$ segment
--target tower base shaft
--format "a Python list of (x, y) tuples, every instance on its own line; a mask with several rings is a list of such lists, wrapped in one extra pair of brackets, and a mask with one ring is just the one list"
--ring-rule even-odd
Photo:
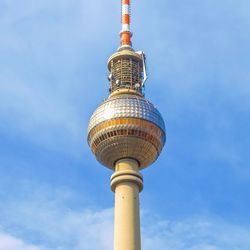
[(115, 212), (114, 235), (114, 250), (141, 250), (140, 223), (139, 200), (139, 193), (142, 188), (142, 177), (138, 171), (138, 164), (136, 161), (129, 159), (119, 161), (116, 165), (116, 171), (111, 178), (111, 185), (112, 189), (115, 193)]

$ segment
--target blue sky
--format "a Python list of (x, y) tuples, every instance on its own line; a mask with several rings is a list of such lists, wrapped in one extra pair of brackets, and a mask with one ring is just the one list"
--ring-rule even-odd
[[(0, 250), (73, 250), (112, 249), (113, 229), (113, 194), (108, 186), (111, 171), (99, 165), (91, 153), (86, 141), (88, 121), (92, 112), (108, 94), (106, 59), (118, 48), (120, 25), (120, 1), (50, 0), (0, 0), (0, 199)], [(141, 196), (143, 250), (250, 250), (250, 172), (249, 168), (250, 128), (250, 46), (250, 18), (249, 14), (250, 4), (249, 0), (195, 0), (132, 1), (132, 16), (133, 44), (135, 49), (146, 51), (150, 78), (146, 87), (146, 97), (153, 102), (161, 112), (166, 123), (167, 137), (166, 145), (158, 161), (151, 167), (143, 171), (145, 188)]]

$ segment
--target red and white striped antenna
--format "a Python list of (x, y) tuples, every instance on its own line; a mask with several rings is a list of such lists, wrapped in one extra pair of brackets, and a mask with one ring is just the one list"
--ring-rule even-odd
[(120, 34), (121, 38), (121, 46), (130, 46), (132, 45), (131, 40), (132, 34), (130, 30), (130, 19), (131, 13), (130, 4), (130, 0), (122, 0), (122, 29)]

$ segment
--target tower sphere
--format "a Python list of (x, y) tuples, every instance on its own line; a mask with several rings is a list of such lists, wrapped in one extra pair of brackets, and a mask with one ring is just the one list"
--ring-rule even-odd
[(165, 143), (165, 125), (161, 115), (154, 105), (147, 100), (141, 95), (135, 91), (123, 89), (124, 90), (116, 91), (96, 109), (91, 118), (88, 129), (88, 142), (92, 150), (98, 161), (109, 168), (114, 169), (116, 161), (130, 157), (138, 162), (141, 169), (146, 167), (153, 163), (158, 157)]

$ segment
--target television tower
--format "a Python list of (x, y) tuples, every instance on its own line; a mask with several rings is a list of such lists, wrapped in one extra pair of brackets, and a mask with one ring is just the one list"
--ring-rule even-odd
[(88, 130), (88, 143), (91, 148), (94, 155), (100, 163), (114, 171), (111, 177), (111, 188), (115, 195), (114, 243), (114, 250), (141, 250), (140, 223), (139, 198), (139, 193), (143, 188), (143, 178), (140, 171), (153, 163), (158, 157), (165, 143), (165, 127), (164, 122), (159, 112), (152, 103), (145, 99), (143, 91), (145, 82), (147, 78), (145, 59), (145, 54), (142, 52), (135, 52), (132, 46), (131, 40), (132, 34), (130, 30), (130, 0), (122, 0), (122, 29), (120, 33), (121, 41), (119, 49), (108, 60), (108, 66), (110, 86), (109, 90), (110, 94), (106, 100), (102, 102), (93, 114), (90, 120)]

